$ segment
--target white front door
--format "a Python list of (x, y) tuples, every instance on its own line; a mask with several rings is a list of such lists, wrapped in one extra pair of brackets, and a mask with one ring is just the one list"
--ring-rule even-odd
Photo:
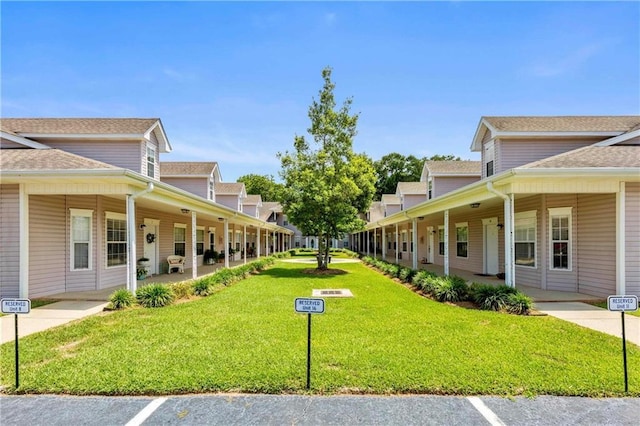
[(144, 223), (146, 225), (143, 232), (144, 250), (144, 257), (149, 258), (149, 272), (151, 275), (155, 275), (159, 273), (158, 247), (158, 239), (159, 221), (145, 218)]
[(428, 244), (427, 245), (427, 262), (430, 263), (434, 263), (434, 228), (430, 226), (431, 227), (427, 227)]
[(484, 273), (490, 275), (494, 275), (500, 272), (499, 269), (499, 244), (498, 219), (496, 217), (492, 218), (482, 219), (483, 225), (483, 232), (484, 248), (483, 252), (484, 262)]

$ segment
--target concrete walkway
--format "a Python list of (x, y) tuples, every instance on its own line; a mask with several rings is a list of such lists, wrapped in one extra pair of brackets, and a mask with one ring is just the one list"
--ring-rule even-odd
[[(614, 312), (588, 304), (579, 302), (535, 302), (535, 308), (540, 311), (547, 314), (572, 323), (621, 338), (622, 334), (622, 321), (620, 312)], [(640, 346), (640, 317), (632, 315), (625, 314), (625, 333), (627, 341)]]
[[(62, 301), (39, 307), (31, 310), (29, 314), (20, 314), (18, 317), (18, 331), (19, 337), (21, 337), (61, 325), (101, 312), (108, 303), (101, 301)], [(1, 329), (0, 340), (0, 344), (15, 340), (15, 315), (9, 314), (0, 317)]]

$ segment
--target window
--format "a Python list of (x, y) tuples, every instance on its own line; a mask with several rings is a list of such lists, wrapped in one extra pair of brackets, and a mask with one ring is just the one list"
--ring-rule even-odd
[(215, 251), (215, 230), (214, 228), (210, 228), (209, 231), (209, 250), (214, 251)]
[(199, 228), (197, 229), (196, 230), (196, 254), (199, 255), (203, 255), (204, 253), (204, 228)]
[(106, 212), (106, 229), (107, 263), (107, 267), (126, 265), (127, 261), (127, 235), (126, 216), (123, 214)]
[(550, 244), (551, 269), (564, 270), (571, 270), (571, 212), (572, 208), (549, 208)]
[(174, 224), (174, 255), (185, 256), (186, 250), (186, 224)]
[(432, 199), (433, 197), (432, 190), (433, 192), (433, 182), (431, 177), (429, 177), (428, 180), (428, 199)]
[(407, 233), (408, 232), (404, 231), (402, 233), (402, 251), (405, 252), (407, 251)]
[(70, 209), (71, 225), (70, 235), (71, 247), (71, 270), (88, 270), (92, 269), (91, 260), (91, 254), (92, 220), (93, 210)]
[(210, 176), (208, 183), (208, 192), (209, 200), (215, 201), (214, 192), (214, 179), (211, 177)]
[(155, 177), (155, 148), (151, 146), (147, 145), (147, 150), (146, 148), (147, 156), (147, 176), (153, 178)]
[(514, 234), (515, 256), (515, 263), (517, 266), (536, 267), (536, 211), (527, 211), (529, 212), (515, 213), (515, 230)]
[(457, 257), (464, 257), (464, 258), (468, 257), (468, 225), (465, 221), (465, 223), (456, 223), (456, 253)]
[(490, 141), (485, 144), (484, 158), (485, 166), (485, 177), (493, 176), (494, 172), (494, 165), (495, 157), (494, 142)]
[(445, 254), (445, 231), (443, 226), (439, 226), (438, 231), (439, 251), (439, 255), (444, 256)]

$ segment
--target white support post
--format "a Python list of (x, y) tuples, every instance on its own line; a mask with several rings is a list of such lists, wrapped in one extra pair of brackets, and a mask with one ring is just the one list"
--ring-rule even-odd
[(247, 247), (248, 249), (247, 240), (247, 230), (246, 223), (243, 227), (243, 249), (244, 257), (243, 255), (244, 264), (248, 263), (247, 262)]
[(127, 238), (127, 246), (128, 250), (127, 261), (127, 289), (135, 294), (137, 288), (136, 249), (136, 237), (135, 214), (135, 199), (131, 194), (127, 194), (126, 199)]
[(619, 190), (616, 194), (616, 294), (625, 295), (626, 291), (626, 240), (625, 236), (626, 206), (625, 200), (626, 196), (626, 187), (625, 182), (620, 182), (620, 186)]
[(192, 256), (192, 277), (193, 279), (197, 278), (197, 230), (196, 232), (197, 221), (196, 212), (192, 210), (191, 213), (191, 224)]
[(444, 272), (445, 276), (449, 276), (449, 210), (445, 210), (444, 215), (444, 240), (445, 238), (444, 245)]
[(374, 259), (377, 259), (377, 228), (374, 228), (374, 256), (373, 254)]
[(224, 223), (223, 231), (224, 235), (224, 250), (225, 254), (224, 259), (224, 266), (225, 268), (229, 268), (229, 253), (230, 255), (229, 246), (230, 246), (229, 241), (229, 225), (228, 220), (229, 219), (225, 218), (223, 223)]
[(261, 228), (259, 227), (257, 228), (256, 239), (256, 258), (260, 258), (261, 254)]
[(399, 238), (398, 225), (396, 222), (395, 229), (395, 263), (398, 264), (399, 260), (399, 247), (400, 249)]
[(413, 247), (412, 254), (412, 269), (417, 270), (418, 266), (418, 252), (417, 247), (418, 249), (417, 238), (417, 219), (413, 217), (412, 222), (412, 249)]
[(382, 237), (382, 260), (386, 260), (387, 250), (386, 245), (387, 247), (386, 238), (385, 228), (384, 225), (381, 229)]
[(26, 191), (25, 184), (19, 184), (19, 248), (20, 252), (19, 263), (19, 287), (18, 292), (20, 298), (29, 298), (29, 196)]

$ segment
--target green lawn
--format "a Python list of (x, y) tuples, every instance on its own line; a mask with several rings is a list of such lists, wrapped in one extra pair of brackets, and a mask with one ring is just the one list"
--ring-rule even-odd
[[(311, 266), (278, 262), (274, 267), (201, 300), (157, 309), (135, 309), (92, 317), (81, 322), (21, 339), (21, 392), (88, 394), (164, 394), (210, 392), (305, 392), (307, 316), (294, 313), (294, 298), (311, 296), (312, 288), (349, 288), (356, 297), (347, 299), (326, 299), (326, 313), (313, 316), (312, 392), (321, 393), (406, 393), (527, 395), (546, 394), (604, 396), (624, 394), (620, 339), (585, 329), (550, 317), (523, 317), (465, 309), (430, 301), (360, 264), (333, 264), (349, 273), (335, 276), (307, 276), (300, 271)], [(640, 348), (628, 344), (629, 385), (630, 395), (640, 396)], [(2, 383), (10, 392), (13, 385), (13, 344), (2, 346)]]

